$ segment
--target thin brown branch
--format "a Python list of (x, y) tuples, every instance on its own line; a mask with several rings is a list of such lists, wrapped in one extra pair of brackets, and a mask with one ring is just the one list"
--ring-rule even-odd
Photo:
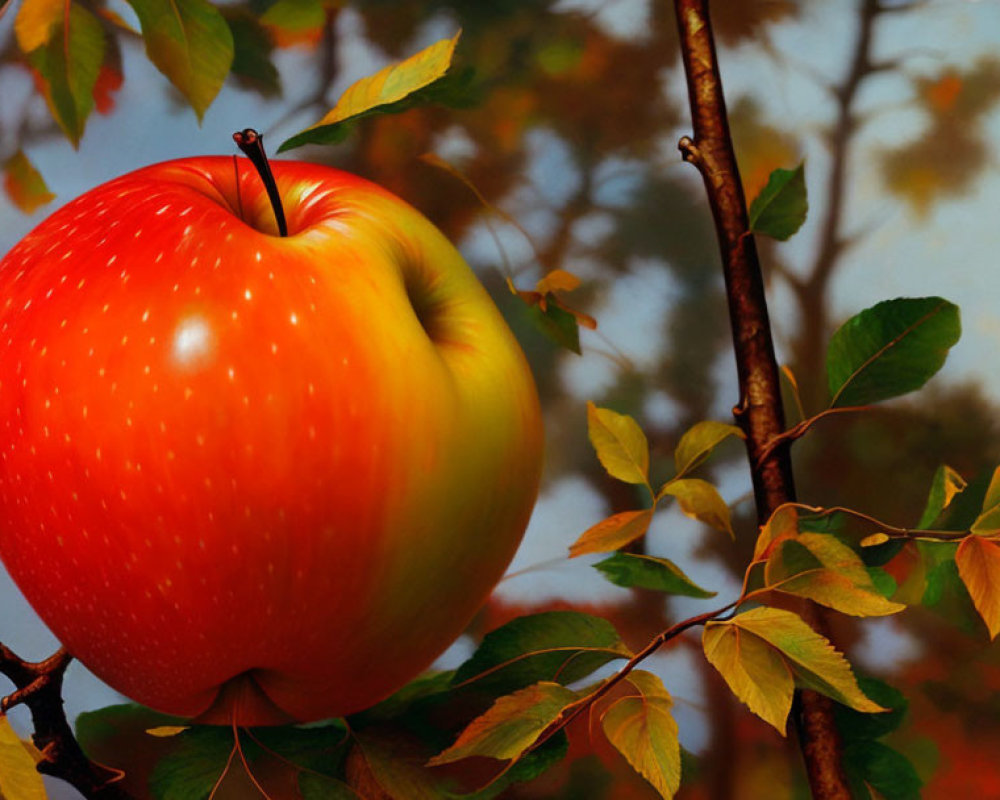
[(829, 515), (840, 513), (866, 523), (876, 528), (890, 538), (913, 540), (930, 540), (955, 542), (971, 534), (970, 530), (916, 529), (896, 526), (854, 509), (841, 506), (833, 506), (827, 507), (813, 506), (802, 503), (788, 503), (786, 506), (816, 514)]
[(860, 411), (869, 410), (871, 406), (842, 406), (844, 407), (828, 408), (817, 414), (802, 420), (784, 432), (772, 438), (764, 447), (759, 456), (760, 461), (767, 458), (780, 446), (787, 446), (807, 433), (810, 428), (821, 420), (829, 416), (844, 413), (852, 413)]
[[(722, 259), (741, 397), (733, 414), (745, 433), (759, 525), (764, 523), (778, 506), (796, 499), (788, 447), (775, 447), (764, 453), (770, 442), (785, 431), (780, 385), (764, 291), (764, 282), (754, 239), (749, 230), (746, 202), (734, 154), (708, 8), (708, 0), (674, 0), (695, 136), (682, 139), (679, 146), (684, 159), (697, 167), (702, 176), (713, 215)], [(839, 736), (833, 718), (832, 703), (815, 692), (803, 691), (797, 695), (799, 736), (813, 795), (820, 800), (849, 800), (850, 795), (841, 765)], [(814, 625), (818, 620), (815, 611), (803, 603), (801, 614)]]
[(6, 714), (13, 706), (24, 705), (30, 711), (34, 729), (32, 740), (43, 756), (37, 767), (39, 772), (64, 780), (72, 785), (88, 800), (129, 800), (129, 796), (120, 785), (121, 772), (90, 761), (79, 746), (66, 719), (61, 694), (64, 672), (73, 658), (62, 648), (49, 658), (39, 662), (29, 662), (22, 659), (5, 646), (0, 643), (0, 672), (15, 684), (15, 691), (0, 699), (0, 713)]
[(661, 632), (651, 640), (639, 651), (617, 672), (588, 694), (563, 709), (561, 713), (530, 747), (528, 751), (534, 750), (540, 747), (559, 731), (563, 729), (582, 713), (593, 706), (623, 680), (647, 658), (668, 642), (690, 629), (718, 619), (739, 604), (739, 599), (715, 610), (692, 617), (677, 623)]

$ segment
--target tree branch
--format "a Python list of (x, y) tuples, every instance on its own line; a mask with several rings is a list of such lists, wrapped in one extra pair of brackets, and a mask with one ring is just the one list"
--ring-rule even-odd
[[(678, 144), (684, 159), (697, 167), (702, 176), (713, 215), (722, 258), (741, 396), (733, 415), (745, 434), (759, 524), (763, 524), (781, 504), (796, 501), (789, 448), (768, 446), (772, 439), (781, 435), (785, 428), (778, 373), (764, 291), (764, 283), (754, 239), (749, 230), (746, 202), (734, 154), (708, 10), (708, 0), (674, 0), (694, 132), (693, 139), (686, 137)], [(811, 691), (798, 693), (798, 729), (813, 796), (822, 800), (849, 800), (850, 796), (840, 763), (840, 742), (833, 718), (833, 702)], [(816, 624), (816, 614), (804, 603), (801, 611), (810, 623)]]
[(12, 681), (17, 689), (0, 700), (0, 714), (5, 714), (16, 705), (25, 705), (31, 713), (34, 729), (32, 740), (44, 757), (37, 765), (38, 772), (59, 778), (71, 784), (88, 800), (131, 800), (118, 783), (122, 775), (119, 771), (91, 762), (83, 752), (73, 734), (65, 715), (61, 694), (64, 672), (73, 658), (62, 648), (52, 656), (40, 662), (29, 662), (20, 658), (4, 645), (0, 643), (0, 672)]

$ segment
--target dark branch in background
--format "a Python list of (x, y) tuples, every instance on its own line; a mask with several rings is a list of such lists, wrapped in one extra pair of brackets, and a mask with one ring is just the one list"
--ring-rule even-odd
[(843, 232), (847, 168), (851, 150), (859, 125), (854, 106), (860, 88), (865, 79), (885, 68), (871, 60), (874, 24), (881, 13), (910, 10), (916, 3), (885, 6), (878, 0), (860, 0), (858, 32), (848, 71), (843, 83), (831, 88), (837, 107), (837, 117), (828, 135), (831, 159), (824, 214), (820, 223), (820, 236), (815, 259), (807, 275), (791, 282), (800, 309), (799, 316), (804, 322), (802, 334), (795, 346), (795, 360), (805, 388), (814, 395), (807, 398), (807, 408), (822, 400), (815, 394), (823, 392), (825, 384), (814, 378), (824, 362), (824, 354), (829, 328), (826, 299), (829, 283), (842, 257), (852, 242)]
[(0, 672), (12, 681), (16, 688), (14, 692), (0, 700), (0, 713), (6, 714), (13, 706), (24, 705), (30, 710), (34, 729), (32, 740), (44, 757), (37, 766), (39, 772), (61, 779), (71, 784), (88, 800), (131, 800), (131, 796), (122, 789), (118, 782), (122, 776), (120, 772), (90, 761), (79, 746), (65, 716), (61, 694), (63, 677), (72, 657), (63, 648), (42, 662), (26, 662), (0, 643)]
[[(796, 501), (788, 447), (767, 448), (786, 428), (762, 275), (754, 238), (749, 233), (747, 209), (732, 144), (708, 10), (708, 0), (674, 0), (695, 138), (682, 137), (679, 146), (684, 159), (697, 167), (702, 176), (713, 215), (722, 258), (741, 396), (733, 414), (746, 435), (758, 521), (762, 524), (780, 504)], [(833, 717), (833, 702), (813, 691), (797, 692), (797, 719), (800, 741), (813, 794), (818, 800), (851, 800), (841, 766), (840, 743)], [(799, 612), (815, 626), (816, 614), (804, 604)]]

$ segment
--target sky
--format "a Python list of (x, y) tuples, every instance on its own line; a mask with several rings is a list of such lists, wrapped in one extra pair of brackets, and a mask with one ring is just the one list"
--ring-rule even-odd
[[(918, 218), (902, 204), (887, 200), (872, 162), (877, 149), (918, 136), (928, 121), (903, 102), (912, 93), (908, 80), (895, 76), (870, 82), (860, 101), (870, 115), (849, 165), (847, 228), (872, 230), (849, 254), (833, 285), (834, 317), (842, 319), (885, 298), (941, 294), (961, 306), (965, 333), (938, 379), (979, 381), (994, 402), (1000, 402), (1000, 370), (992, 369), (992, 356), (1000, 342), (1000, 270), (995, 262), (1000, 243), (996, 212), (1000, 205), (997, 146), (1000, 141), (1000, 107), (985, 121), (994, 160), (968, 196), (937, 204), (926, 218)], [(171, 113), (159, 73), (135, 51), (125, 53), (126, 80), (113, 116), (93, 116), (78, 152), (61, 138), (36, 143), (28, 151), (58, 196), (56, 203), (26, 217), (0, 196), (0, 255), (61, 203), (116, 175), (164, 159), (204, 153), (233, 153), (231, 134), (236, 128), (257, 127), (277, 142), (314, 120), (282, 118), (300, 95), (309, 92), (308, 57), (294, 51), (280, 54), (282, 73), (295, 76), (282, 103), (269, 103), (248, 92), (226, 90), (198, 128), (191, 112)], [(842, 72), (853, 35), (852, 3), (812, 0), (800, 18), (772, 29), (773, 46), (809, 70), (789, 68), (752, 44), (721, 51), (724, 81), (729, 98), (751, 91), (765, 106), (767, 115), (802, 133), (812, 209), (804, 229), (782, 248), (789, 264), (808, 263), (815, 247), (828, 156), (817, 134), (831, 118), (832, 105), (807, 71), (834, 78)], [(570, 473), (545, 486), (521, 549), (497, 592), (511, 598), (615, 599), (625, 592), (604, 581), (588, 566), (594, 559), (557, 563), (580, 532), (609, 512), (582, 477)], [(638, 263), (589, 309), (601, 322), (601, 340), (584, 333), (585, 356), (566, 356), (559, 371), (577, 398), (593, 397), (614, 380), (614, 365), (599, 352), (610, 343), (638, 363), (653, 363), (648, 340), (633, 335), (669, 307), (676, 289), (667, 272), (652, 263)], [(948, 61), (967, 67), (983, 54), (1000, 52), (1000, 3), (995, 0), (933, 0), (915, 13), (894, 16), (879, 27), (875, 49), (884, 57), (905, 55), (910, 76), (934, 72), (945, 52)], [(738, 590), (719, 564), (693, 558), (700, 532), (673, 513), (658, 515), (650, 537), (653, 554), (669, 554), (698, 583), (731, 595)], [(0, 639), (27, 658), (43, 658), (58, 645), (0, 569)], [(525, 179), (555, 203), (572, 191), (573, 176), (557, 138), (542, 131), (532, 135), (533, 158)], [(591, 11), (615, 36), (642, 36), (648, 0), (563, 0), (562, 7)], [(328, 93), (331, 101), (353, 80), (381, 66), (385, 59), (357, 41), (358, 19), (346, 12), (340, 21), (342, 75)], [(675, 691), (683, 700), (678, 713), (686, 746), (698, 750), (706, 732), (696, 717), (700, 688), (694, 672), (670, 666), (689, 657), (686, 652), (663, 656), (663, 667), (687, 676)], [(117, 695), (76, 664), (68, 675), (64, 694), (69, 715), (119, 701)], [(495, 243), (481, 225), (458, 244), (472, 263), (496, 263)], [(732, 363), (719, 362), (718, 418), (725, 419), (736, 395)], [(770, 299), (772, 318), (777, 319), (779, 352), (792, 303), (779, 284)], [(882, 641), (894, 635), (894, 656), (918, 657), (914, 645), (886, 619), (875, 628)], [(6, 108), (24, 103), (25, 88), (0, 71), (0, 97)], [(745, 494), (749, 484), (742, 471), (722, 474), (722, 494), (731, 501)], [(500, 230), (502, 241), (514, 260), (531, 257), (517, 232)], [(669, 398), (653, 395), (647, 403), (647, 416), (668, 420), (673, 410)], [(859, 646), (857, 656), (874, 664), (886, 654), (869, 641)], [(685, 89), (678, 69), (665, 80), (663, 90), (678, 98)], [(603, 220), (595, 218), (575, 231), (580, 240), (599, 236)], [(673, 600), (675, 612), (687, 614), (705, 610), (704, 601)], [(468, 652), (468, 642), (460, 641), (441, 663), (452, 664)], [(663, 152), (671, 153), (684, 128), (664, 133)], [(428, 41), (447, 33), (448, 21), (422, 32)], [(634, 184), (627, 175), (608, 190), (626, 194)], [(10, 35), (12, 13), (0, 21), (0, 41)], [(695, 170), (678, 163), (678, 175), (699, 183)], [(11, 715), (24, 730), (23, 709)], [(0, 130), (0, 146), (10, 133)], [(576, 271), (586, 278), (586, 263)], [(519, 217), (516, 203), (507, 209)]]

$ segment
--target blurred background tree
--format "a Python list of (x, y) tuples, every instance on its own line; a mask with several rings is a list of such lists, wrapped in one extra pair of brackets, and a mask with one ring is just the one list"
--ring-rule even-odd
[[(43, 41), (8, 0), (0, 24), (0, 160), (5, 164), (0, 253), (58, 204), (115, 174), (167, 157), (229, 151), (229, 133), (250, 124), (264, 132), (270, 147), (323, 115), (350, 81), (462, 28), (458, 62), (474, 71), (456, 108), (433, 107), (366, 120), (337, 148), (308, 147), (293, 156), (334, 164), (373, 179), (413, 203), (458, 243), (511, 322), (532, 362), (546, 411), (548, 454), (544, 490), (522, 550), (490, 605), (445, 659), (459, 660), (483, 632), (521, 612), (570, 606), (613, 618), (629, 643), (637, 646), (702, 602), (612, 587), (582, 559), (565, 562), (566, 548), (590, 523), (640, 502), (631, 488), (607, 478), (587, 442), (585, 404), (589, 400), (635, 416), (651, 436), (654, 475), (666, 474), (679, 433), (700, 419), (727, 419), (737, 396), (715, 237), (699, 177), (676, 156), (675, 141), (689, 127), (672, 4), (658, 0), (255, 0), (211, 6), (190, 2), (195, 46), (213, 54), (210, 68), (187, 73), (149, 33), (138, 3), (72, 1), (67, 23)], [(998, 235), (990, 213), (1000, 194), (996, 165), (1000, 126), (1000, 9), (993, 3), (938, 1), (715, 0), (713, 12), (737, 155), (748, 196), (753, 198), (772, 170), (805, 161), (811, 209), (805, 229), (791, 244), (762, 244), (780, 355), (800, 390), (787, 398), (790, 422), (819, 408), (825, 393), (824, 346), (840, 320), (886, 296), (942, 294), (962, 306), (967, 338), (931, 391), (863, 416), (841, 416), (822, 422), (797, 449), (796, 477), (803, 502), (848, 505), (903, 525), (917, 521), (935, 470), (944, 462), (971, 478), (1000, 461), (1000, 381), (985, 367), (997, 335), (1000, 286), (990, 266)], [(922, 570), (903, 551), (887, 567), (910, 597), (937, 601), (888, 620), (837, 620), (834, 640), (858, 665), (903, 690), (911, 702), (908, 720), (893, 742), (915, 762), (929, 797), (1000, 797), (1000, 775), (990, 754), (1000, 748), (1000, 657), (957, 582)], [(691, 754), (681, 798), (801, 797), (805, 786), (797, 749), (739, 706), (718, 676), (681, 642), (653, 660), (677, 698), (682, 743)], [(642, 547), (679, 562), (704, 587), (733, 590), (752, 550), (755, 526), (742, 450), (734, 443), (713, 461), (714, 475), (735, 508), (736, 544), (676, 514), (663, 514)], [(652, 790), (583, 723), (571, 730), (571, 757), (539, 781), (506, 791), (505, 798), (654, 798)], [(597, 318), (597, 331), (581, 331), (582, 356), (557, 347), (533, 325), (527, 307), (504, 287), (508, 271), (524, 290), (556, 267), (583, 279), (573, 304)], [(53, 645), (9, 583), (0, 584), (6, 643), (41, 657)], [(79, 674), (66, 688), (73, 713), (106, 702), (108, 692)], [(467, 184), (421, 157), (430, 152), (460, 170), (487, 202), (482, 204)]]

